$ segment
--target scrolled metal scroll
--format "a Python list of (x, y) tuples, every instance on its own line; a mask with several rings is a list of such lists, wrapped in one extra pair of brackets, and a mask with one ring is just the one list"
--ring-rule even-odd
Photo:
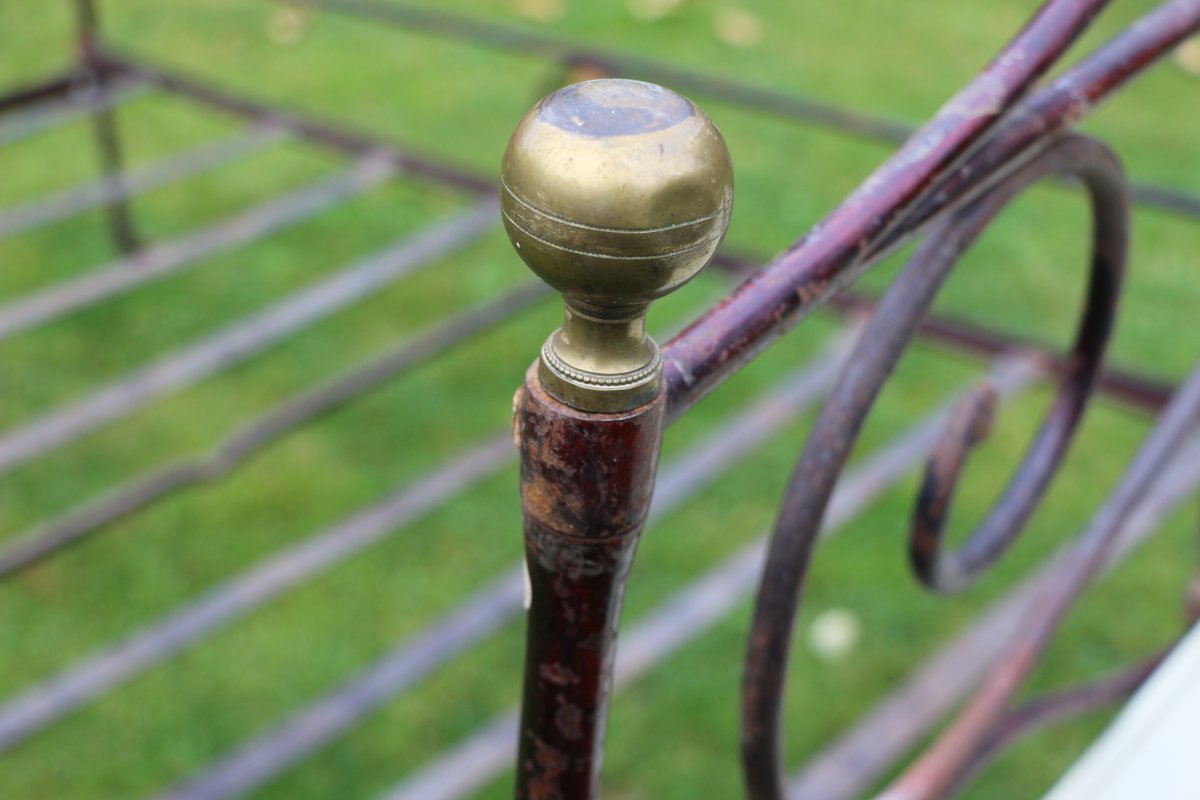
[(957, 551), (945, 552), (943, 544), (949, 502), (970, 446), (956, 440), (965, 434), (976, 443), (986, 435), (981, 419), (962, 433), (949, 431), (930, 456), (914, 513), (909, 552), (914, 571), (923, 584), (937, 591), (956, 592), (966, 588), (1011, 545), (1046, 490), (1061, 461), (1085, 409), (1101, 367), (1114, 319), (1128, 245), (1128, 197), (1123, 175), (1115, 157), (1103, 145), (1078, 135), (1064, 138), (1022, 173), (1023, 179), (1007, 182), (983, 203), (963, 214), (964, 223), (949, 222), (952, 228), (966, 225), (966, 245), (978, 229), (970, 217), (984, 224), (1021, 188), (1053, 171), (1070, 173), (1084, 182), (1092, 206), (1093, 244), (1091, 281), (1086, 305), (1073, 347), (1060, 374), (1057, 395), (1039, 433), (1001, 499), (967, 541)]
[[(752, 624), (743, 685), (742, 751), (749, 796), (755, 800), (783, 798), (781, 709), (792, 631), (807, 568), (827, 504), (867, 414), (955, 263), (1000, 211), (1019, 193), (1047, 176), (1068, 174), (1080, 180), (1088, 192), (1093, 220), (1091, 278), (1074, 348), (1061, 377), (1058, 395), (1041, 430), (1009, 486), (978, 531), (957, 554), (946, 556), (919, 535), (915, 541), (921, 550), (920, 563), (938, 588), (959, 588), (986, 567), (1016, 538), (1044, 491), (1062, 457), (1086, 405), (1112, 328), (1126, 258), (1128, 235), (1128, 192), (1118, 160), (1103, 144), (1076, 134), (1054, 140), (1038, 155), (999, 181), (991, 191), (954, 213), (933, 230), (889, 290), (859, 340), (814, 427), (790, 481), (773, 534)], [(940, 533), (942, 516), (932, 516)], [(943, 489), (930, 499), (948, 498)], [(917, 508), (932, 511), (928, 500)]]

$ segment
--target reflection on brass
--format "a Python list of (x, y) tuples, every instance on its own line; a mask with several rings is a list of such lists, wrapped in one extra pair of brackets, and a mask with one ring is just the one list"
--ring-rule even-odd
[(510, 141), (502, 163), (501, 202), (505, 227), (516, 250), (532, 271), (565, 296), (565, 321), (543, 346), (539, 373), (545, 390), (564, 403), (583, 410), (599, 412), (624, 411), (643, 404), (658, 394), (663, 370), (658, 346), (645, 332), (645, 315), (651, 301), (670, 293), (696, 275), (714, 253), (727, 228), (732, 208), (733, 178), (729, 154), (722, 137), (707, 116), (686, 98), (656, 85), (630, 80), (606, 79), (574, 84), (545, 97), (521, 120)]

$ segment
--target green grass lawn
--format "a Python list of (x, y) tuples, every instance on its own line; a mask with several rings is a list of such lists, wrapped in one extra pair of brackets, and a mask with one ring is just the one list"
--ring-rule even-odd
[[(285, 438), (222, 482), (180, 493), (0, 586), (0, 696), (10, 696), (148, 623), (285, 546), (340, 521), (509, 424), (511, 395), (561, 311), (550, 301)], [(522, 545), (514, 467), (0, 757), (0, 798), (133, 798), (170, 786), (354, 675), (520, 558)], [(279, 40), (275, 5), (231, 0), (102, 0), (107, 38), (123, 49), (243, 92), (346, 124), (491, 176), (513, 125), (562, 73), (544, 62), (318, 14), (295, 39)], [(903, 541), (915, 480), (896, 488), (819, 552), (807, 591), (790, 681), (788, 759), (796, 766), (880, 697), (915, 663), (1089, 520), (1149, 427), (1146, 419), (1099, 401), (1089, 413), (1063, 472), (1018, 547), (978, 587), (960, 598), (932, 598), (907, 575)], [(522, 3), (442, 0), (438, 7), (521, 24), (919, 123), (976, 72), (1038, 5), (1034, 0), (743, 4), (765, 21), (761, 41), (746, 47), (725, 44), (713, 26), (729, 3), (689, 1), (661, 20), (641, 21), (622, 3), (570, 3), (548, 24), (521, 18)], [(0, 426), (8, 430), (243, 316), (418, 227), (466, 208), (467, 197), (403, 177), (257, 244), (211, 258), (189, 271), (0, 343)], [(259, 356), (0, 478), (0, 538), (6, 539), (171, 458), (204, 451), (248, 418), (466, 305), (513, 287), (529, 274), (497, 231)], [(605, 767), (607, 798), (737, 798), (737, 694), (750, 602), (614, 701)], [(523, 631), (514, 624), (253, 796), (265, 798), (369, 798), (517, 701)], [(1024, 196), (992, 227), (950, 280), (937, 308), (1055, 344), (1066, 343), (1083, 293), (1088, 220), (1077, 194), (1047, 187)], [(769, 255), (802, 235), (889, 154), (888, 148), (696, 97), (723, 131), (731, 149), (739, 187), (729, 243)], [(1158, 648), (1181, 630), (1181, 590), (1197, 563), (1193, 507), (1086, 598), (1032, 682), (1040, 691), (1098, 675)], [(629, 590), (625, 618), (631, 623), (767, 527), (810, 420), (802, 420), (646, 534)], [(1200, 355), (1200, 225), (1142, 208), (1134, 214), (1131, 269), (1112, 352), (1114, 362), (1177, 381)], [(1169, 60), (1091, 117), (1083, 129), (1110, 142), (1135, 177), (1200, 193), (1200, 79)], [(136, 224), (152, 240), (168, 239), (338, 170), (343, 158), (292, 140), (249, 159), (137, 199)], [(116, 257), (100, 211), (0, 241), (0, 304), (94, 268)], [(866, 428), (858, 456), (886, 442), (978, 376), (980, 365), (917, 345), (909, 351)], [(97, 167), (86, 122), (0, 149), (0, 209), (94, 178)], [(665, 463), (814, 354), (836, 329), (819, 314), (711, 396), (667, 434)], [(966, 798), (1038, 797), (1079, 754), (1109, 717), (1099, 713), (1027, 739), (970, 784)], [(0, 0), (0, 86), (18, 86), (65, 64), (70, 56), (70, 3)], [(169, 95), (146, 94), (121, 107), (118, 119), (129, 163), (142, 164), (234, 131), (237, 122)], [(954, 513), (956, 531), (980, 520), (1036, 426), (1050, 393), (1040, 388), (1007, 405), (994, 436), (975, 458)], [(817, 660), (804, 644), (813, 613), (843, 607), (862, 617), (862, 644), (836, 666)], [(654, 308), (652, 328), (673, 330), (730, 288), (718, 274), (707, 274)], [(1148, 4), (1116, 2), (1074, 52), (1077, 56), (1127, 24)], [(900, 264), (895, 258), (862, 281), (883, 289)], [(507, 774), (479, 796), (509, 796)]]

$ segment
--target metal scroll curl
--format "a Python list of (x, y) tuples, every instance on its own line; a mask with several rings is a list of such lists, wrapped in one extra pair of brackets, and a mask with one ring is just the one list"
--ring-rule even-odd
[(919, 579), (936, 590), (953, 591), (969, 585), (1017, 538), (1047, 488), (1071, 440), (1095, 384), (1112, 329), (1127, 256), (1129, 205), (1125, 176), (1115, 155), (1102, 142), (1070, 133), (1049, 143), (1043, 150), (997, 182), (994, 187), (935, 226), (885, 296), (859, 338), (808, 439), (790, 481), (775, 526), (756, 603), (745, 667), (742, 703), (742, 756), (749, 796), (755, 800), (784, 798), (781, 709), (793, 627), (810, 558), (830, 497), (870, 409), (954, 265), (1000, 211), (1022, 191), (1048, 176), (1069, 176), (1081, 182), (1090, 201), (1092, 224), (1091, 272), (1085, 305), (1071, 352), (1062, 370), (1055, 401), (1016, 473), (984, 521), (957, 551), (945, 552), (943, 534), (949, 502), (971, 443), (984, 435), (991, 419), (986, 387), (968, 396), (932, 456), (917, 504), (910, 545), (911, 558)]

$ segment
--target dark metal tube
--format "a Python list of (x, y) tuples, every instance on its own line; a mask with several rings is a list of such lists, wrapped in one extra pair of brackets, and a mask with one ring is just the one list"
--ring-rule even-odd
[(549, 396), (541, 387), (535, 363), (517, 397), (514, 433), (521, 451), (521, 492), (525, 526), (525, 550), (530, 589), (524, 685), (515, 796), (521, 800), (556, 798), (588, 800), (598, 797), (604, 733), (613, 676), (617, 628), (625, 586), (637, 544), (648, 514), (664, 424), (665, 394), (629, 412), (602, 414), (578, 411)]
[(79, 75), (74, 69), (9, 91), (0, 96), (0, 115), (21, 109), (25, 106), (69, 95), (80, 79)]
[[(140, 248), (140, 240), (134, 225), (128, 195), (123, 184), (123, 158), (115, 110), (109, 106), (100, 106), (93, 116), (93, 129), (101, 173), (114, 192), (114, 201), (105, 207), (111, 234), (119, 252), (129, 254)], [(94, 0), (74, 0), (81, 71), (92, 76), (96, 91), (103, 94), (111, 90), (110, 81), (98, 63), (99, 43), (99, 18)]]

